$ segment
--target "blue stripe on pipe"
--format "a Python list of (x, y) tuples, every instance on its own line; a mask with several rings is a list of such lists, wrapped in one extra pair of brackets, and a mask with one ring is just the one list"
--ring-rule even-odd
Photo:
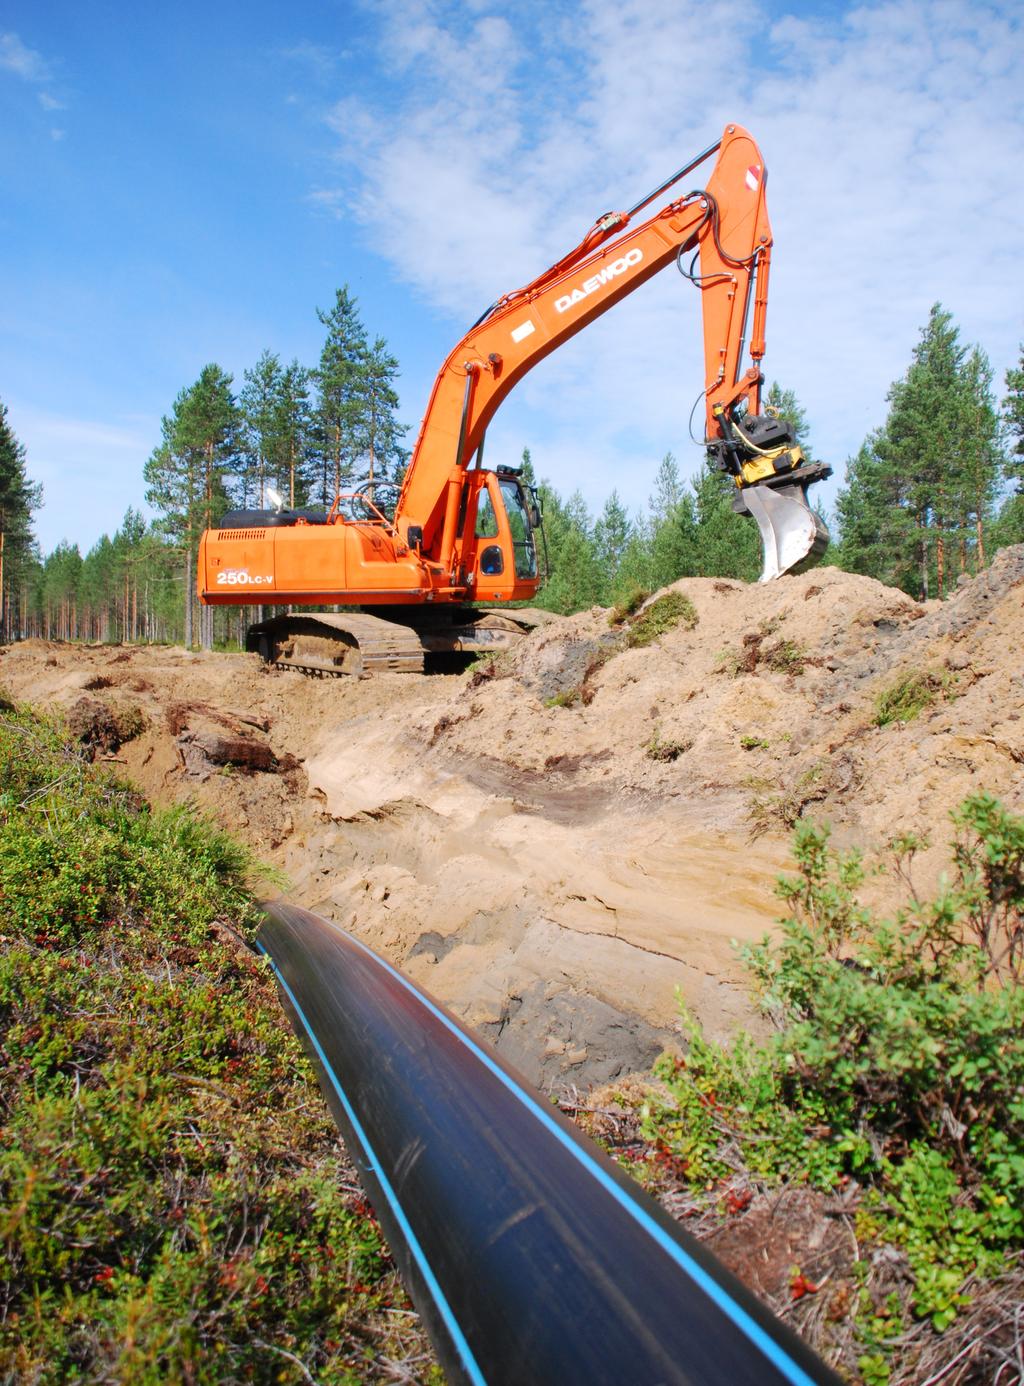
[(815, 1382), (718, 1282), (677, 1243), (663, 1229), (553, 1118), (550, 1113), (516, 1082), (431, 999), (397, 969), (356, 938), (329, 920), (323, 920), (349, 941), (354, 943), (399, 982), (458, 1038), (584, 1167), (644, 1229), (673, 1261), (680, 1267), (794, 1386), (816, 1386)]
[(256, 947), (269, 959), (280, 984), (286, 992), (336, 1091), (398, 1223), (470, 1379), (479, 1386), (488, 1386), (471, 1349), (381, 1164), (357, 1116), (314, 1031), (294, 994), (268, 950), (257, 941)]

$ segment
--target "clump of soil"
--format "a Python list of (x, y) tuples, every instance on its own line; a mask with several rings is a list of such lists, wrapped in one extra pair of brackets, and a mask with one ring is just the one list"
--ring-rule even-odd
[[(119, 750), (123, 744), (138, 736), (146, 726), (145, 716), (137, 706), (130, 704), (116, 704), (82, 695), (67, 709), (66, 718), (69, 731), (88, 750), (91, 760), (104, 753), (111, 754)], [(94, 679), (86, 687), (108, 686), (105, 682), (98, 685)]]

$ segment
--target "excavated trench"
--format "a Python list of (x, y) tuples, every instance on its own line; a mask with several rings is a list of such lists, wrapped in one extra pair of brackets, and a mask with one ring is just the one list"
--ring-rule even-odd
[[(648, 1066), (660, 1048), (679, 1041), (677, 991), (714, 1036), (760, 1023), (732, 942), (758, 939), (778, 915), (773, 880), (787, 866), (790, 826), (800, 814), (827, 818), (840, 844), (875, 852), (899, 825), (930, 834), (933, 846), (919, 857), (918, 883), (926, 889), (944, 865), (951, 807), (981, 787), (1024, 810), (1024, 699), (1017, 666), (1024, 637), (1024, 550), (1016, 548), (944, 604), (921, 605), (875, 582), (826, 568), (758, 588), (691, 578), (676, 585), (693, 602), (698, 623), (672, 629), (647, 648), (632, 648), (600, 610), (549, 623), (509, 655), (472, 673), (320, 680), (262, 668), (256, 655), (190, 654), (177, 649), (62, 646), (27, 641), (0, 654), (0, 688), (15, 699), (60, 707), (85, 741), (156, 801), (195, 800), (288, 878), (287, 898), (340, 922), (402, 968), (488, 1038), (531, 1079), (550, 1089), (586, 1088)], [(913, 720), (877, 725), (878, 694), (916, 673), (931, 695)], [(892, 898), (893, 884), (880, 877), (871, 887), (881, 903)]]

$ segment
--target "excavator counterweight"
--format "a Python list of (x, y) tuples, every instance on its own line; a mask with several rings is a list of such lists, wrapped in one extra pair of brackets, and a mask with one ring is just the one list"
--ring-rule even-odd
[[(492, 638), (478, 614), (483, 605), (531, 600), (542, 583), (536, 536), (541, 520), (537, 496), (512, 467), (483, 468), (485, 430), (503, 400), (529, 370), (658, 272), (675, 264), (700, 292), (704, 343), (705, 445), (710, 463), (733, 477), (736, 508), (757, 522), (764, 554), (762, 582), (816, 561), (829, 536), (807, 502), (807, 487), (832, 471), (805, 458), (788, 423), (761, 409), (771, 235), (765, 201), (765, 165), (753, 137), (739, 125), (729, 124), (718, 141), (629, 210), (603, 214), (572, 250), (528, 284), (497, 299), (460, 341), (438, 371), (394, 511), (378, 508), (373, 482), (336, 499), (330, 512), (270, 510), (234, 512), (202, 536), (198, 584), (201, 601), (208, 604), (370, 608), (359, 614), (277, 616), (251, 631), (249, 643), (269, 660), (327, 672), (422, 668), (421, 651), (476, 649)], [(669, 201), (634, 225), (634, 218), (712, 155), (718, 155), (705, 185)], [(525, 623), (519, 608), (512, 629)]]

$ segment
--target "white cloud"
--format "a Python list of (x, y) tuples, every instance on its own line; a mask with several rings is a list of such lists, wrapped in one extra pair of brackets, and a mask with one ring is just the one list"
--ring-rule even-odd
[(333, 48), (307, 41), (303, 41), (280, 51), (280, 57), (292, 62), (319, 81), (326, 80), (336, 71), (341, 54)]
[(0, 33), (0, 68), (11, 72), (27, 81), (38, 82), (47, 80), (49, 73), (49, 67), (42, 55), (26, 46), (17, 34), (12, 32)]
[[(998, 375), (1014, 359), (1020, 328), (1016, 247), (1023, 204), (1017, 168), (1024, 102), (1017, 72), (1024, 51), (1020, 22), (1006, 6), (955, 0), (886, 0), (816, 17), (768, 16), (737, 0), (590, 0), (581, 5), (502, 7), (422, 1), (382, 8), (383, 62), (402, 88), (398, 102), (345, 96), (329, 111), (347, 187), (313, 196), (360, 222), (367, 240), (414, 293), (468, 325), (485, 304), (555, 261), (601, 211), (630, 203), (737, 119), (753, 131), (765, 153), (775, 242), (766, 373), (796, 391), (809, 413), (816, 453), (838, 465), (885, 416), (885, 389), (903, 372), (933, 300), (951, 308), (966, 337), (989, 350)], [(594, 505), (616, 484), (634, 506), (643, 503), (661, 452), (670, 446), (687, 459), (686, 420), (702, 381), (697, 296), (669, 270), (543, 364), (504, 407), (514, 428), (530, 422), (528, 442), (560, 489), (581, 485)]]
[[(43, 483), (43, 507), (35, 514), (34, 527), (44, 552), (49, 552), (62, 540), (72, 535), (84, 553), (101, 535), (117, 528), (128, 505), (145, 510), (142, 468), (159, 434), (159, 420), (131, 416), (122, 421), (82, 419), (50, 412), (12, 399), (9, 403), (9, 421), (26, 449), (26, 467), (31, 480)], [(125, 477), (135, 478), (131, 488), (126, 490)]]
[(66, 108), (66, 103), (59, 100), (47, 92), (44, 91), (39, 93), (38, 99), (40, 105), (44, 110), (49, 111), (61, 110)]

